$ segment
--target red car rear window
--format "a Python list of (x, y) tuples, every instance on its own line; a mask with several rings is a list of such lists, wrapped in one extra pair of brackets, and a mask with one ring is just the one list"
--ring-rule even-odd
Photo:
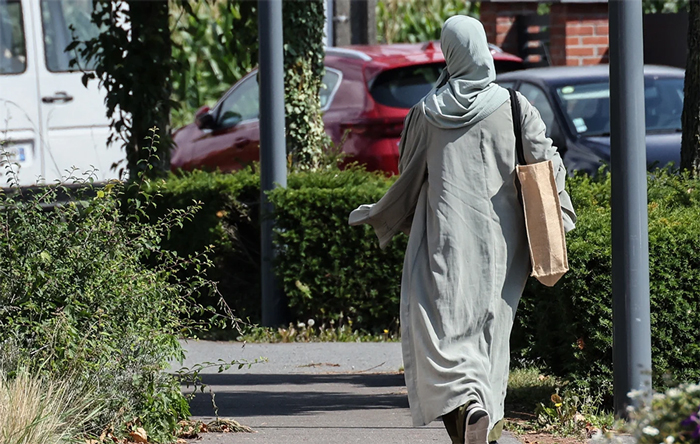
[[(376, 102), (388, 106), (409, 109), (424, 97), (430, 90), (437, 80), (441, 72), (445, 67), (445, 63), (439, 63), (416, 65), (387, 70), (378, 75), (370, 87), (370, 93)], [(497, 74), (524, 68), (522, 62), (506, 60), (494, 60)]]
[(434, 63), (436, 64), (415, 65), (388, 70), (383, 72), (375, 79), (370, 88), (370, 93), (375, 101), (383, 105), (399, 108), (410, 108), (428, 93), (438, 78), (445, 65), (444, 63)]

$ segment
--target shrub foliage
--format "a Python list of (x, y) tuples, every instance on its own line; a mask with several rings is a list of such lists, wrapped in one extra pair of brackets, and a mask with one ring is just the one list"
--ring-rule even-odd
[[(513, 338), (514, 352), (529, 359), (540, 359), (556, 373), (573, 378), (583, 384), (603, 387), (609, 392), (612, 379), (612, 295), (610, 177), (606, 176), (596, 180), (581, 176), (570, 182), (572, 196), (579, 218), (578, 227), (567, 236), (571, 271), (552, 289), (530, 282), (524, 293)], [(697, 290), (700, 280), (700, 182), (687, 176), (679, 176), (660, 171), (649, 178), (649, 238), (653, 376), (656, 387), (670, 382), (696, 381), (700, 379), (700, 344), (700, 317), (696, 316), (700, 308), (700, 294)]]
[(450, 0), (378, 0), (376, 8), (377, 35), (380, 43), (414, 43), (440, 39), (441, 30), (445, 20), (454, 15), (463, 15), (478, 16), (479, 3), (470, 1)]
[[(287, 189), (277, 189), (269, 196), (276, 206), (277, 239), (280, 246), (277, 267), (295, 321), (350, 322), (356, 328), (374, 333), (396, 329), (405, 236), (395, 240), (382, 252), (370, 227), (348, 227), (347, 215), (361, 203), (376, 202), (393, 180), (356, 169), (315, 173), (294, 173), (289, 176)], [(555, 374), (609, 390), (612, 373), (612, 308), (610, 218), (610, 178), (603, 174), (596, 179), (585, 176), (570, 179), (569, 187), (579, 218), (577, 228), (568, 235), (570, 271), (556, 287), (546, 288), (532, 279), (525, 290), (514, 329), (511, 352), (514, 360), (538, 361)], [(660, 171), (649, 178), (649, 226), (654, 379), (657, 385), (663, 384), (664, 375), (670, 374), (679, 381), (700, 380), (700, 347), (698, 341), (700, 334), (700, 291), (700, 181)], [(194, 199), (204, 200), (204, 211), (196, 217), (210, 218), (198, 232), (211, 238), (206, 242), (225, 246), (217, 256), (220, 276), (226, 275), (229, 284), (223, 294), (230, 302), (258, 322), (260, 301), (258, 260), (257, 176), (251, 170), (231, 175), (200, 173), (165, 182), (160, 192), (171, 202), (179, 200), (181, 206)], [(182, 241), (174, 239), (173, 248), (183, 249)], [(199, 246), (188, 244), (184, 251), (192, 251)], [(220, 219), (214, 215), (223, 208)]]
[[(178, 420), (189, 416), (189, 408), (176, 379), (165, 373), (170, 361), (182, 359), (184, 354), (177, 337), (196, 327), (189, 319), (191, 314), (201, 311), (191, 296), (212, 288), (202, 275), (209, 264), (203, 256), (182, 257), (159, 246), (173, 227), (183, 224), (197, 208), (195, 203), (184, 209), (168, 211), (162, 218), (146, 220), (145, 210), (153, 202), (147, 193), (140, 193), (141, 199), (126, 199), (122, 183), (112, 183), (92, 193), (94, 197), (79, 194), (67, 203), (53, 207), (49, 205), (69, 193), (53, 186), (33, 195), (15, 191), (0, 193), (0, 320), (0, 368), (12, 377), (22, 371), (43, 375), (52, 380), (72, 379), (81, 386), (94, 387), (104, 409), (87, 424), (85, 431), (98, 434), (106, 428), (113, 428), (115, 433), (124, 432), (124, 424), (137, 418), (154, 442), (170, 442)], [(183, 282), (177, 275), (186, 270), (191, 279)]]
[(276, 224), (279, 252), (276, 268), (294, 316), (302, 320), (310, 319), (336, 325), (349, 321), (353, 327), (374, 333), (380, 333), (387, 329), (395, 334), (398, 330), (398, 308), (400, 293), (400, 279), (407, 238), (403, 234), (385, 250), (380, 250), (371, 226), (350, 227), (347, 222), (349, 212), (361, 204), (378, 201), (391, 183), (386, 178), (362, 171), (331, 172), (290, 175), (287, 189), (276, 189), (269, 195), (276, 208)]

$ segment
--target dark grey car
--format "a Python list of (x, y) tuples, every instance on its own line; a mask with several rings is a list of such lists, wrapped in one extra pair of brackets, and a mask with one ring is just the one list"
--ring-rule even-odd
[[(512, 87), (521, 92), (539, 111), (547, 127), (547, 135), (552, 138), (570, 172), (577, 170), (592, 174), (596, 172), (602, 163), (610, 163), (609, 65), (577, 67), (549, 67), (510, 72), (499, 76), (497, 82), (505, 87)], [(670, 163), (678, 166), (680, 162), (681, 130), (681, 117), (683, 106), (684, 70), (676, 68), (648, 65), (644, 67), (645, 85), (645, 110), (639, 110), (645, 113), (647, 165), (650, 170), (656, 167), (663, 167)]]

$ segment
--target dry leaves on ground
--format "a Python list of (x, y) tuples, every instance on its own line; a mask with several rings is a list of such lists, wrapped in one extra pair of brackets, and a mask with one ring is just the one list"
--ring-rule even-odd
[(570, 437), (561, 437), (555, 436), (551, 434), (545, 433), (529, 433), (527, 434), (518, 436), (519, 440), (525, 444), (580, 444), (586, 441), (578, 438)]
[(183, 420), (178, 423), (179, 428), (177, 434), (178, 438), (193, 439), (199, 437), (199, 433), (205, 433), (209, 432), (218, 433), (235, 433), (239, 432), (246, 433), (254, 433), (254, 430), (247, 426), (243, 425), (232, 419), (219, 418), (208, 423), (204, 423), (199, 421)]
[[(213, 432), (214, 433), (235, 433), (239, 432), (248, 433), (256, 433), (250, 427), (243, 425), (232, 419), (219, 418), (208, 423), (204, 423), (200, 421), (183, 420), (178, 423), (178, 428), (175, 435), (178, 437), (176, 444), (187, 444), (186, 439), (195, 439), (199, 438), (201, 433)], [(134, 427), (134, 424), (128, 422), (128, 438), (118, 438), (112, 434), (112, 430), (105, 430), (97, 440), (93, 439), (86, 439), (84, 444), (149, 444), (146, 430), (141, 427)]]
[(146, 430), (140, 427), (138, 427), (129, 432), (129, 435), (132, 441), (136, 443), (148, 443), (148, 439)]

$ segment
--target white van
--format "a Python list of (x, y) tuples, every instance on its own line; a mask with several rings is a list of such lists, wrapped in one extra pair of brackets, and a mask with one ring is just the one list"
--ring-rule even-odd
[(68, 172), (76, 168), (79, 173), (96, 169), (97, 180), (102, 181), (117, 176), (111, 166), (125, 157), (117, 144), (108, 148), (106, 142), (109, 132), (104, 102), (105, 94), (96, 80), (89, 82), (87, 89), (81, 82), (82, 72), (68, 66), (74, 55), (63, 51), (72, 40), (69, 25), (73, 26), (80, 39), (96, 35), (97, 29), (90, 21), (93, 0), (0, 0), (0, 151), (4, 151), (0, 163), (0, 187), (7, 186), (7, 158), (19, 165), (19, 185), (47, 184), (66, 179)]

